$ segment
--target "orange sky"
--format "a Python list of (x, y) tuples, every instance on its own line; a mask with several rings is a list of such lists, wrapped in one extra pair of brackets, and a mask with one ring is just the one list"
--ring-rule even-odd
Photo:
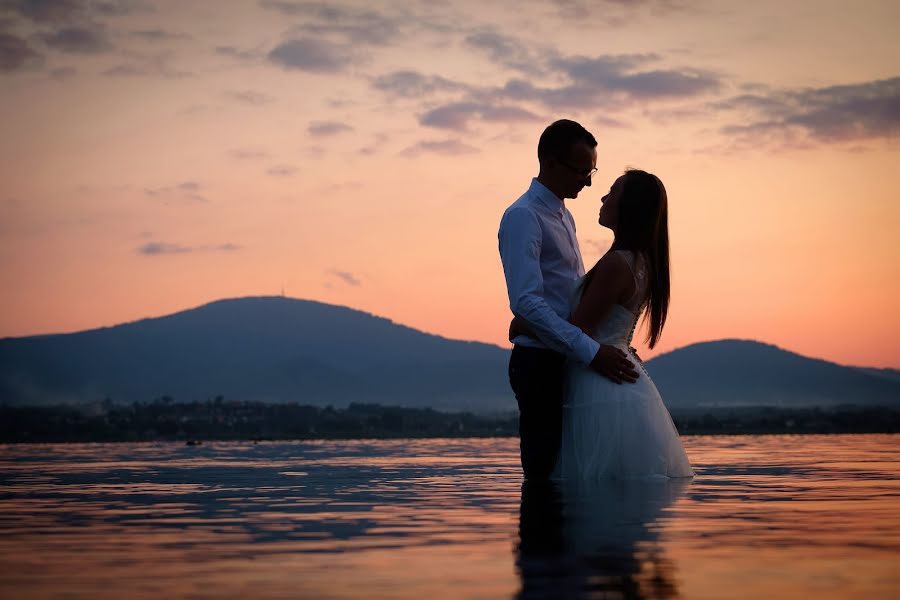
[(508, 310), (495, 237), (500, 215), (536, 174), (535, 144), (544, 125), (561, 116), (577, 119), (597, 135), (600, 168), (592, 187), (570, 202), (588, 267), (608, 247), (612, 235), (595, 223), (600, 196), (627, 165), (657, 173), (669, 188), (674, 300), (659, 351), (723, 337), (752, 338), (844, 364), (900, 367), (900, 251), (895, 237), (900, 218), (900, 88), (897, 2), (865, 2), (865, 10), (850, 11), (843, 2), (630, 2), (453, 2), (333, 3), (264, 1), (225, 3), (123, 2), (92, 4), (58, 0), (0, 12), (0, 265), (5, 290), (0, 297), (0, 337), (71, 331), (166, 314), (225, 297), (280, 294), (351, 306), (442, 336), (504, 344)]

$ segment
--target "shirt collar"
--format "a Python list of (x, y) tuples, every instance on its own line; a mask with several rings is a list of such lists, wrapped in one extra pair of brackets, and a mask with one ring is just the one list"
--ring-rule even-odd
[(529, 193), (552, 211), (559, 213), (561, 216), (564, 212), (564, 202), (557, 196), (535, 178), (533, 178), (529, 189)]

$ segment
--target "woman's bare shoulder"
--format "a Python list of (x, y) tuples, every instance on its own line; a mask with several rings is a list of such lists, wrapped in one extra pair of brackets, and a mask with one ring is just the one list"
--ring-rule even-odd
[(630, 267), (625, 259), (619, 251), (610, 250), (599, 259), (594, 268), (595, 275), (601, 275), (605, 277), (621, 277), (625, 280), (630, 274)]
[[(619, 252), (610, 250), (601, 257), (592, 270), (591, 282), (585, 293), (593, 298), (598, 298), (602, 296), (610, 297), (613, 302), (618, 302), (634, 293), (634, 283), (630, 268), (626, 260)], [(603, 283), (597, 286), (597, 282)]]

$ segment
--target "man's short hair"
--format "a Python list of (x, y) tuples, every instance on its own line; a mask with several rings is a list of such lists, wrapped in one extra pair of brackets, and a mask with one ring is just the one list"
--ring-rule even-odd
[(538, 146), (538, 157), (540, 162), (550, 158), (567, 161), (571, 154), (572, 149), (577, 143), (582, 142), (593, 148), (597, 146), (597, 142), (593, 135), (577, 122), (565, 119), (561, 119), (554, 122), (545, 129), (540, 138)]

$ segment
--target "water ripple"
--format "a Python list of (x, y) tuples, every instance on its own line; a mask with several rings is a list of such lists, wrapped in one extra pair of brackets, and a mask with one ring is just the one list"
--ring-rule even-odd
[(224, 596), (336, 598), (583, 597), (667, 598), (682, 597), (896, 597), (900, 591), (900, 435), (851, 435), (843, 436), (686, 436), (685, 445), (699, 476), (686, 483), (577, 486), (521, 486), (517, 439), (381, 440), (275, 443), (213, 443), (192, 447), (167, 443), (0, 445), (0, 596), (97, 598), (114, 597)]

